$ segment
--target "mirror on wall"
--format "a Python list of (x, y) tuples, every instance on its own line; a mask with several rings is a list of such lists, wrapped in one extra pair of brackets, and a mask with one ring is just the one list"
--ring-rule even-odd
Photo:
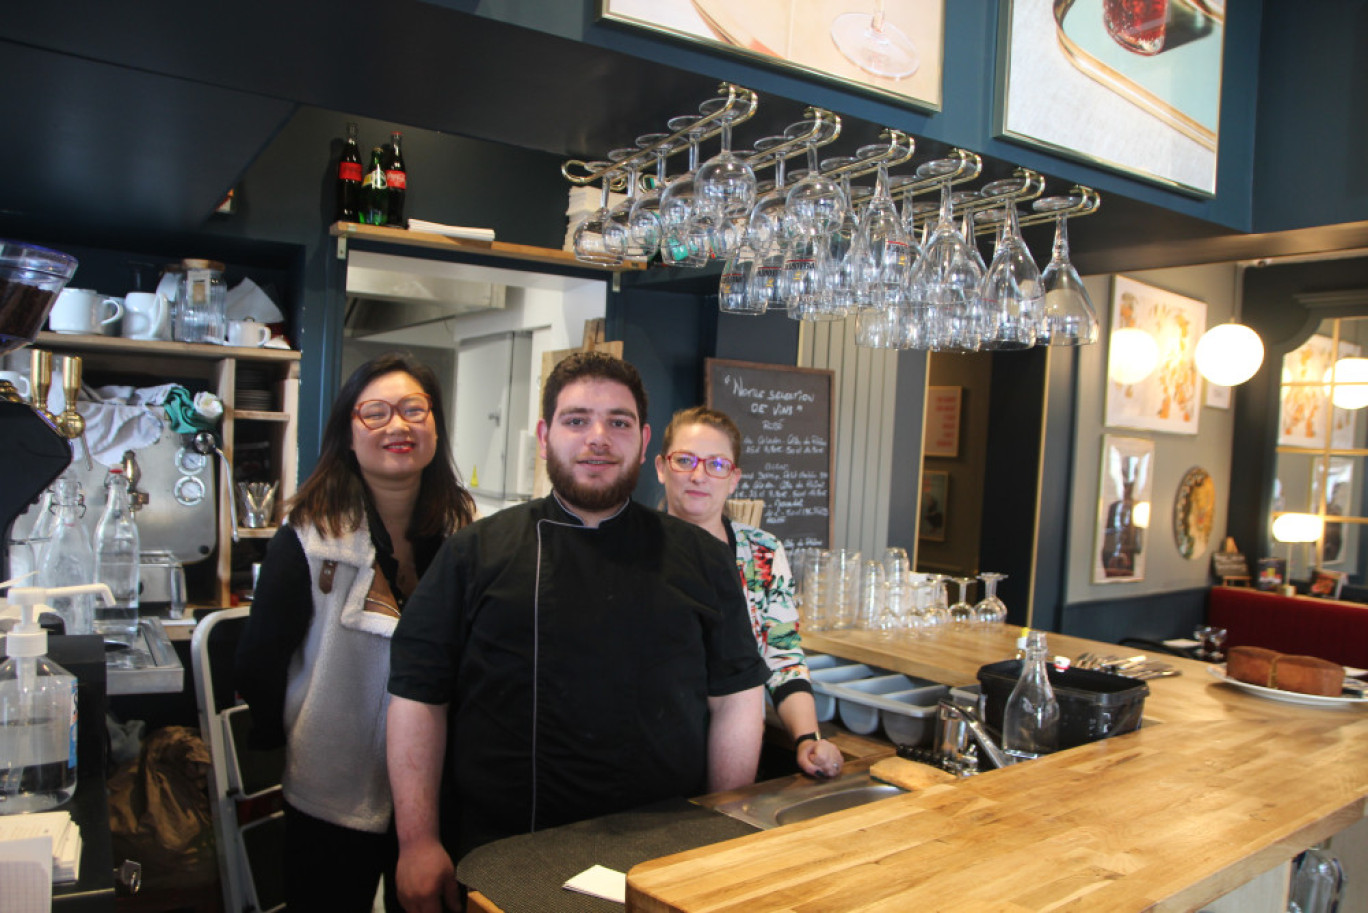
[(1364, 525), (1368, 523), (1368, 318), (1337, 318), (1322, 321), (1310, 337), (1282, 358), (1276, 469), (1272, 502), (1271, 530), (1274, 558), (1287, 563), (1287, 579), (1301, 583), (1319, 583), (1323, 595), (1337, 595), (1340, 585), (1364, 585)]

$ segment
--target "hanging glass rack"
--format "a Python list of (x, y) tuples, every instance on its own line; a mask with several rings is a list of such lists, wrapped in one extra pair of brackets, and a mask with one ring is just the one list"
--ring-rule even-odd
[[(953, 208), (954, 219), (970, 215), (975, 235), (994, 234), (1005, 219), (1005, 205), (1034, 204), (1030, 211), (1017, 214), (1020, 227), (1054, 222), (1059, 217), (1075, 219), (1097, 212), (1102, 200), (1093, 188), (1074, 184), (1067, 193), (1045, 197), (1045, 178), (1036, 171), (1018, 166), (1010, 178), (993, 181), (977, 191), (959, 194)], [(752, 118), (759, 104), (756, 92), (726, 81), (719, 86), (719, 94), (699, 109), (706, 112), (682, 129), (660, 134), (656, 141), (615, 162), (571, 160), (562, 163), (562, 175), (573, 184), (584, 185), (607, 179), (620, 189), (625, 175), (635, 169), (648, 181), (649, 166), (661, 151), (667, 157), (687, 148), (691, 138), (700, 143), (721, 134), (724, 125), (736, 126)], [(841, 136), (841, 116), (820, 107), (807, 107), (801, 120), (793, 123), (763, 148), (738, 157), (757, 168), (806, 154), (809, 148), (827, 146)], [(896, 202), (949, 185), (956, 186), (973, 182), (982, 175), (982, 156), (956, 147), (935, 160), (936, 168), (919, 169), (916, 175), (890, 175), (890, 193)], [(840, 163), (820, 170), (825, 176), (857, 178), (875, 172), (881, 164), (890, 170), (913, 160), (916, 139), (896, 128), (882, 128), (878, 143), (862, 146), (854, 156), (830, 160)], [(936, 220), (938, 206), (930, 201), (915, 205), (919, 210), (914, 219), (916, 226)]]

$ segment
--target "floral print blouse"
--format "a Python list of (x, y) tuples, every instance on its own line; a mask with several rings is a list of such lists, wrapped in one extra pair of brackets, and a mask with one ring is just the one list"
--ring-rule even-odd
[(775, 536), (760, 529), (727, 519), (727, 524), (750, 613), (752, 627), (762, 656), (771, 672), (765, 685), (775, 706), (791, 693), (798, 691), (811, 692), (810, 678), (801, 642), (793, 576), (783, 545)]

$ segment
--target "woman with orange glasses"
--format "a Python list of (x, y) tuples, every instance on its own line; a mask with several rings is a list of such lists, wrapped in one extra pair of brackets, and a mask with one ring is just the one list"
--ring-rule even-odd
[(663, 433), (662, 452), (655, 461), (658, 480), (665, 486), (667, 512), (701, 527), (731, 546), (735, 554), (759, 649), (771, 672), (766, 687), (777, 713), (794, 744), (797, 766), (809, 776), (832, 777), (841, 772), (843, 758), (838, 748), (820, 737), (810, 679), (799, 635), (794, 583), (784, 548), (776, 537), (758, 528), (734, 521), (725, 515), (725, 505), (740, 480), (741, 433), (734, 422), (724, 413), (703, 406), (677, 412)]

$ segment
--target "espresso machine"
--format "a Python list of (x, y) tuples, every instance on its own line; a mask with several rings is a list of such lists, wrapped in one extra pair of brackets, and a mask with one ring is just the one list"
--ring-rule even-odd
[[(80, 435), (83, 423), (74, 409), (58, 417), (28, 404), (9, 381), (0, 381), (0, 479), (0, 527), (7, 543), (14, 520), (67, 468), (73, 458), (69, 440)], [(0, 356), (33, 342), (46, 320), (59, 292), (74, 276), (78, 263), (74, 257), (34, 245), (0, 239)], [(45, 356), (48, 376), (52, 372), (49, 353), (34, 353), (35, 370)], [(7, 565), (0, 568), (0, 579), (9, 579)], [(79, 369), (73, 364), (69, 372), (79, 381)]]

